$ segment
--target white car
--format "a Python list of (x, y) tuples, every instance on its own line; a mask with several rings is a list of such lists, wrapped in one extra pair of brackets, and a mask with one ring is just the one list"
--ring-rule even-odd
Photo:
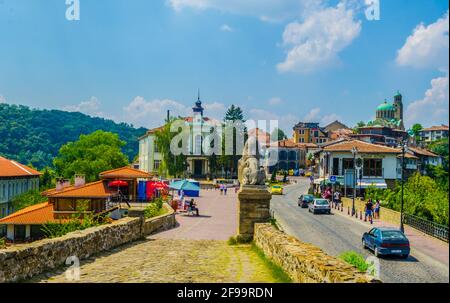
[(314, 199), (314, 201), (313, 202), (309, 204), (308, 211), (314, 213), (312, 214), (322, 213), (331, 214), (331, 207), (329, 201), (326, 199)]

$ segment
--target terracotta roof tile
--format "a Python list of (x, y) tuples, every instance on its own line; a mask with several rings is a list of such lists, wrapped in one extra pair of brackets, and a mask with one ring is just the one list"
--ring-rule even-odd
[(110, 190), (107, 185), (105, 181), (100, 181), (89, 183), (79, 187), (71, 186), (63, 189), (59, 191), (57, 190), (53, 190), (45, 192), (45, 196), (53, 198), (63, 198), (61, 197), (68, 198), (107, 198), (116, 193)]
[(100, 173), (100, 178), (104, 179), (127, 178), (149, 178), (153, 177), (153, 174), (140, 170), (132, 168), (127, 166), (128, 167), (124, 167), (111, 170)]
[(41, 175), (41, 173), (29, 167), (12, 160), (10, 160), (0, 156), (0, 177), (10, 177), (31, 176), (37, 176)]
[(408, 147), (409, 150), (416, 154), (422, 155), (425, 156), (435, 157), (439, 157), (440, 156), (432, 152), (425, 149), (420, 148), (416, 147)]
[(445, 125), (440, 125), (442, 126), (434, 126), (420, 130), (423, 131), (449, 131), (449, 126)]
[(325, 151), (342, 151), (351, 152), (352, 148), (355, 147), (358, 149), (358, 152), (365, 153), (397, 153), (402, 152), (398, 149), (384, 146), (376, 144), (369, 143), (358, 140), (343, 140), (331, 145), (326, 146), (322, 149)]
[(6, 224), (29, 225), (41, 225), (50, 222), (61, 222), (61, 220), (54, 218), (53, 205), (47, 202), (27, 207), (12, 214), (4, 218), (0, 219), (0, 224)]

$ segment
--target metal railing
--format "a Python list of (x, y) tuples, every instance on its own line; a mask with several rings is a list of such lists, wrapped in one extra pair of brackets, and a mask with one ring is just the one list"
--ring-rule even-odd
[(449, 227), (444, 225), (439, 224), (408, 214), (403, 214), (403, 223), (408, 225), (416, 229), (436, 238), (444, 241), (449, 243)]

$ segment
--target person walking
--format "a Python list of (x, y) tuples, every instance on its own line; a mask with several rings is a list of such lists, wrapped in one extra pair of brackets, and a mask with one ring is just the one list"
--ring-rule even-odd
[(224, 185), (224, 195), (227, 195), (227, 187), (228, 186)]
[(224, 195), (223, 194), (224, 189), (223, 184), (220, 184), (220, 195)]
[(373, 223), (373, 219), (372, 215), (373, 211), (373, 204), (371, 199), (369, 199), (365, 206), (365, 220), (366, 222), (368, 217), (370, 222), (372, 225)]
[(380, 210), (380, 200), (377, 200), (375, 205), (374, 216), (375, 219), (380, 219), (380, 214), (379, 216)]

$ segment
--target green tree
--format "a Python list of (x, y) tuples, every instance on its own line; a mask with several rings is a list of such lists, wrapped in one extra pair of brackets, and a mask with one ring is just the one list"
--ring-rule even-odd
[(443, 139), (436, 140), (436, 141), (429, 144), (428, 148), (433, 152), (439, 155), (443, 158), (443, 166), (448, 172), (449, 166), (449, 138), (441, 138)]
[(271, 134), (272, 141), (273, 140), (280, 141), (284, 140), (288, 138), (282, 129), (278, 128), (275, 128)]
[(75, 174), (84, 174), (87, 182), (98, 180), (100, 172), (121, 167), (128, 165), (128, 158), (122, 153), (121, 149), (126, 143), (120, 140), (119, 135), (99, 130), (87, 135), (81, 135), (78, 141), (68, 143), (62, 146), (57, 157), (53, 161), (57, 175), (67, 178), (73, 178)]
[[(237, 129), (233, 129), (233, 155), (226, 155), (225, 150), (226, 149), (225, 142), (225, 135), (223, 136), (222, 141), (222, 145), (223, 151), (222, 155), (219, 160), (219, 164), (220, 164), (224, 167), (225, 171), (229, 170), (235, 173), (237, 172), (238, 163), (240, 156), (241, 151), (236, 151), (237, 141)], [(224, 120), (226, 122), (228, 121), (233, 122), (240, 128), (243, 130), (244, 134), (238, 134), (244, 136), (244, 141), (246, 141), (247, 137), (245, 125), (245, 121), (243, 112), (240, 107), (233, 104), (228, 109), (225, 115)]]
[(158, 147), (159, 151), (162, 155), (162, 162), (159, 169), (160, 174), (172, 176), (177, 177), (181, 176), (186, 170), (187, 166), (186, 159), (186, 155), (175, 155), (171, 152), (170, 147), (173, 138), (180, 133), (170, 131), (172, 124), (178, 119), (174, 118), (170, 118), (170, 120), (165, 124), (163, 128), (155, 133), (155, 143)]
[(49, 168), (50, 167), (45, 167), (43, 171), (41, 171), (42, 175), (40, 177), (40, 188), (44, 190), (51, 188), (53, 185), (54, 171)]
[(19, 195), (14, 197), (11, 202), (14, 211), (17, 211), (27, 207), (47, 201), (47, 198), (42, 196), (38, 190), (32, 190)]
[(419, 137), (419, 133), (423, 128), (423, 126), (421, 124), (417, 123), (413, 125), (411, 129), (413, 134), (417, 138)]

